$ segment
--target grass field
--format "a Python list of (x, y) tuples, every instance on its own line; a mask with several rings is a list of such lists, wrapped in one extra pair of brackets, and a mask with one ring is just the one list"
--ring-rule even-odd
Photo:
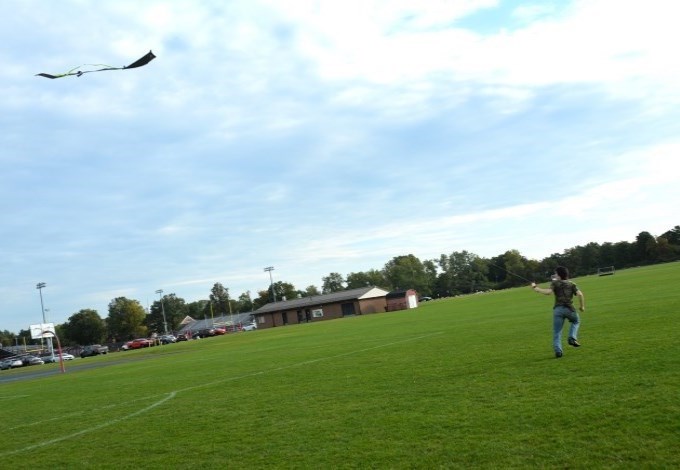
[[(680, 263), (618, 271), (614, 276), (575, 279), (586, 295), (587, 311), (582, 316), (579, 350), (565, 346), (564, 358), (555, 360), (551, 345), (551, 299), (524, 288), (429, 302), (415, 310), (371, 315), (238, 334), (72, 361), (62, 375), (55, 364), (0, 372), (0, 377), (18, 379), (0, 383), (0, 424), (2, 428), (0, 464), (4, 468), (435, 468), (680, 468), (680, 350), (678, 346), (680, 303)], [(38, 370), (55, 372), (43, 377), (17, 380)]]

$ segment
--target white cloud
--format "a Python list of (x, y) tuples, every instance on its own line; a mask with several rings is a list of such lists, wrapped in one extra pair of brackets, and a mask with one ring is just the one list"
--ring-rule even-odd
[[(235, 294), (268, 286), (263, 266), (276, 265), (275, 277), (301, 287), (319, 283), (323, 274), (379, 268), (392, 257), (412, 253), (423, 259), (460, 249), (491, 257), (514, 247), (529, 257), (541, 257), (581, 243), (630, 239), (643, 229), (657, 234), (677, 224), (675, 217), (679, 91), (674, 4), (654, 0), (645, 4), (596, 0), (569, 3), (533, 2), (509, 11), (504, 1), (209, 2), (159, 1), (40, 2), (0, 2), (3, 75), (0, 82), (5, 93), (0, 105), (0, 208), (5, 219), (0, 229), (0, 254), (6, 263), (0, 328), (18, 329), (35, 313), (34, 282), (48, 281), (50, 310), (64, 318), (82, 308), (96, 308), (105, 316), (107, 303), (115, 296), (152, 297), (157, 288), (173, 289), (188, 301), (206, 297), (213, 282), (223, 282)], [(152, 48), (158, 58), (145, 68), (54, 80), (32, 77), (37, 72), (59, 72), (83, 62), (128, 63)], [(489, 28), (462, 27), (487, 21)]]
[[(425, 100), (440, 93), (443, 87), (458, 87), (462, 81), (487, 84), (485, 91), (494, 90), (514, 101), (530, 97), (529, 89), (554, 85), (589, 83), (620, 97), (639, 99), (642, 87), (647, 89), (646, 95), (655, 95), (654, 88), (660, 86), (674, 90), (677, 98), (678, 82), (670, 79), (678, 69), (680, 62), (673, 50), (674, 44), (680, 41), (680, 34), (673, 24), (671, 5), (663, 0), (647, 4), (601, 0), (583, 2), (550, 15), (551, 9), (543, 5), (521, 6), (514, 13), (527, 18), (532, 13), (538, 20), (516, 30), (501, 30), (498, 34), (484, 35), (450, 26), (451, 21), (475, 10), (483, 11), (495, 2), (463, 2), (435, 3), (390, 2), (388, 7), (380, 2), (323, 3), (314, 8), (300, 1), (295, 7), (277, 11), (295, 24), (296, 51), (313, 62), (321, 78), (346, 83), (357, 81), (364, 83), (363, 87), (339, 91), (342, 100), (361, 101), (370, 93), (373, 98), (397, 89)], [(417, 23), (419, 28), (404, 26)], [(433, 78), (440, 85), (433, 87)]]

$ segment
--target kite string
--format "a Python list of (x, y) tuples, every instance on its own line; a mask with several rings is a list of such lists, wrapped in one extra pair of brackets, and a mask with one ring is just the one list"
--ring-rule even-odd
[(514, 276), (527, 282), (532, 283), (534, 282), (509, 270), (503, 267), (502, 267), (490, 262), (487, 262), (488, 264), (504, 271), (509, 274)]

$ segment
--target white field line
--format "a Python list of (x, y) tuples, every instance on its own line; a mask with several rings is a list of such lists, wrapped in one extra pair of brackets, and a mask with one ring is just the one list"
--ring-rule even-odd
[[(142, 401), (147, 401), (154, 398), (159, 395), (152, 395), (154, 396), (142, 397), (127, 401), (125, 401), (109, 404), (89, 410), (81, 410), (58, 416), (51, 416), (41, 420), (25, 423), (21, 423), (11, 427), (6, 427), (5, 430), (12, 431), (19, 429), (40, 426), (50, 422), (73, 418), (85, 415), (92, 415), (104, 410), (109, 410), (118, 407), (125, 406)], [(23, 397), (27, 397), (30, 395), (23, 395)]]
[(31, 395), (15, 395), (13, 396), (0, 396), (0, 400), (8, 400), (22, 398), (28, 397)]
[[(253, 377), (269, 373), (276, 372), (321, 362), (348, 356), (405, 343), (416, 341), (444, 333), (436, 332), (430, 334), (418, 336), (351, 351), (331, 356), (327, 356), (275, 368), (222, 379), (189, 387), (164, 394), (160, 400), (144, 408), (124, 416), (110, 420), (98, 425), (63, 436), (41, 442), (25, 447), (6, 452), (0, 453), (0, 457), (8, 456), (30, 451), (90, 433), (121, 422), (147, 412), (174, 398), (177, 394), (202, 388), (206, 388), (224, 383)], [(124, 403), (126, 404), (151, 398), (158, 395), (142, 398)], [(39, 423), (63, 418), (52, 417)], [(111, 408), (123, 404), (123, 403), (109, 405), (105, 408)], [(34, 422), (23, 426), (30, 426), (38, 423)], [(81, 411), (73, 414), (81, 414)]]
[(101, 424), (85, 429), (78, 431), (74, 433), (45, 441), (22, 448), (0, 454), (0, 457), (2, 457), (28, 451), (47, 446), (76, 437), (101, 429), (142, 414), (150, 410), (159, 406), (169, 400), (175, 397), (177, 392), (170, 392), (162, 399), (142, 409), (122, 417), (110, 420)]
[(182, 392), (209, 387), (223, 383), (280, 371), (325, 361), (353, 355), (360, 353), (419, 340), (444, 333), (442, 331), (430, 334), (413, 337), (407, 339), (364, 348), (343, 353), (331, 356), (327, 356), (279, 367), (251, 373), (240, 376), (230, 377), (185, 388), (177, 392)]

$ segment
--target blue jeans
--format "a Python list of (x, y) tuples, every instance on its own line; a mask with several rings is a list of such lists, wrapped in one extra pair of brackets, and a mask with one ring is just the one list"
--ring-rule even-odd
[(569, 338), (577, 339), (578, 330), (580, 325), (580, 320), (577, 312), (563, 306), (555, 306), (553, 312), (553, 346), (555, 352), (562, 352), (561, 341), (561, 335), (565, 319), (570, 322)]

